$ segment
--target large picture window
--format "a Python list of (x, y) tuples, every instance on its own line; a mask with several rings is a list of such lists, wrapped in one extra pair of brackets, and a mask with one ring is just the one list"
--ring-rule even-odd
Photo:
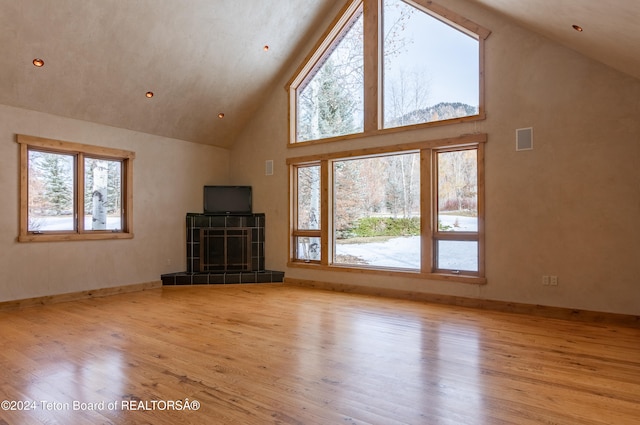
[(420, 270), (420, 156), (419, 151), (353, 159), (333, 160), (333, 227), (332, 231), (333, 245), (333, 264), (402, 268)]
[(484, 119), (483, 84), (483, 57), (484, 41), (491, 32), (467, 19), (428, 0), (351, 0), (344, 8), (310, 55), (287, 86), (290, 100), (290, 144), (340, 140), (405, 129), (409, 126), (418, 127)]
[(484, 283), (484, 199), (483, 164), (485, 135), (476, 134), (457, 138), (407, 144), (400, 147), (382, 147), (288, 159), (291, 169), (291, 200), (292, 222), (290, 266), (323, 266), (329, 269), (353, 268), (362, 270), (421, 274), (428, 277)]
[(21, 163), (21, 209), (19, 241), (43, 241), (132, 238), (132, 170), (133, 152), (40, 138), (30, 136), (18, 135)]

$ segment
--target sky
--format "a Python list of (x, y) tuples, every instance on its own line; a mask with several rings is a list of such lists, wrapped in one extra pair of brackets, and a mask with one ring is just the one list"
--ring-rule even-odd
[[(385, 0), (384, 18), (385, 34), (390, 24), (399, 18), (401, 9), (413, 10), (402, 33), (411, 42), (407, 43), (401, 54), (390, 61), (385, 61), (386, 77), (397, 78), (401, 69), (407, 74), (415, 71), (423, 77), (429, 93), (426, 105), (432, 105), (442, 102), (461, 102), (478, 107), (479, 79), (479, 48), (477, 40), (400, 0)], [(388, 4), (395, 4), (399, 7), (387, 7)]]

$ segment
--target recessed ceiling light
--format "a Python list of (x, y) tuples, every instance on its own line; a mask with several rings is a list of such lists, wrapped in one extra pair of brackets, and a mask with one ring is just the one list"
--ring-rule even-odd
[(40, 59), (41, 58), (37, 58), (32, 61), (32, 62), (34, 66), (39, 67), (43, 67), (44, 65), (44, 60)]
[(572, 25), (572, 28), (577, 31), (580, 32), (584, 31), (583, 30), (583, 28), (581, 26), (577, 25), (573, 24), (575, 25)]
[(148, 98), (152, 98), (154, 95), (154, 93), (150, 91), (146, 92), (145, 96)]
[(269, 45), (265, 45), (263, 48), (264, 51), (268, 51), (269, 49)]
[(222, 112), (218, 114), (218, 118), (222, 119), (225, 116), (224, 113), (222, 113)]

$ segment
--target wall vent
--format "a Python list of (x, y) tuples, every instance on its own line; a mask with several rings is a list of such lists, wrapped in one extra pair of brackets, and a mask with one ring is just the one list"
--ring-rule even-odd
[(516, 151), (529, 150), (533, 150), (533, 127), (528, 128), (516, 129)]

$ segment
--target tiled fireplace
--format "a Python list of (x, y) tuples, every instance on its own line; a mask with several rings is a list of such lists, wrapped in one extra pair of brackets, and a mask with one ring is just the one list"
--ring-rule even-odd
[(186, 218), (187, 236), (186, 248), (187, 256), (187, 272), (204, 272), (217, 271), (221, 272), (234, 271), (257, 271), (264, 270), (264, 246), (265, 214), (244, 215), (240, 216), (206, 215), (189, 213)]
[(248, 283), (281, 282), (284, 276), (283, 272), (265, 270), (264, 250), (265, 246), (265, 214), (256, 214), (232, 216), (228, 215), (209, 215), (188, 213), (186, 217), (186, 235), (187, 271), (162, 275), (162, 281), (164, 285), (212, 284), (227, 283)]

